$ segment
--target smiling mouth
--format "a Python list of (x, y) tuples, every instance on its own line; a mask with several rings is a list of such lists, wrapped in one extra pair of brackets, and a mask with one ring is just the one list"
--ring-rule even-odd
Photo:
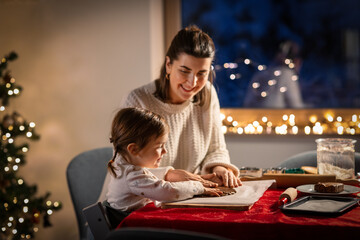
[(189, 89), (191, 90), (185, 88), (183, 85), (180, 85), (182, 89), (186, 92), (191, 92), (194, 88)]

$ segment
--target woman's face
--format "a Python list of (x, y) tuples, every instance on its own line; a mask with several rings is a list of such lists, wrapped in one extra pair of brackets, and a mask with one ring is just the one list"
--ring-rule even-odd
[(173, 104), (180, 104), (190, 99), (200, 91), (205, 85), (208, 79), (209, 74), (212, 61), (212, 58), (199, 58), (183, 53), (179, 55), (178, 60), (173, 60), (173, 63), (170, 63), (170, 58), (166, 55), (166, 70), (167, 74), (170, 74), (170, 102)]

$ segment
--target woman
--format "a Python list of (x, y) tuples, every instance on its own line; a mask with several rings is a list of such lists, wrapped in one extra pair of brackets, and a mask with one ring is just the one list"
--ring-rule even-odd
[(122, 107), (141, 107), (152, 111), (164, 117), (170, 128), (169, 138), (166, 148), (168, 152), (161, 161), (161, 166), (171, 166), (177, 169), (182, 169), (195, 174), (190, 174), (181, 170), (170, 170), (159, 174), (164, 176), (165, 180), (171, 181), (194, 180), (201, 180), (197, 174), (204, 174), (203, 179), (210, 180), (224, 186), (236, 187), (241, 185), (238, 168), (230, 163), (229, 155), (221, 129), (220, 110), (217, 94), (212, 84), (214, 75), (211, 65), (215, 55), (215, 47), (211, 38), (194, 25), (180, 30), (173, 40), (167, 52), (161, 71), (159, 79), (132, 91), (127, 97)]

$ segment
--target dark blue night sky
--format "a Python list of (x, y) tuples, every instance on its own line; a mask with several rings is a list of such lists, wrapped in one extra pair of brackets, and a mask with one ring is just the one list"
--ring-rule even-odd
[[(360, 108), (360, 0), (354, 0), (224, 0), (182, 0), (182, 12), (183, 26), (194, 24), (200, 27), (213, 38), (217, 49), (215, 62), (217, 76), (215, 84), (218, 91), (221, 107), (243, 107), (244, 98), (251, 78), (258, 70), (258, 64), (269, 65), (278, 50), (281, 43), (289, 40), (298, 44), (301, 48), (302, 66), (299, 73), (299, 83), (304, 101), (309, 108)], [(239, 63), (236, 69), (225, 69), (221, 66), (227, 62)], [(254, 64), (247, 65), (243, 63), (243, 59), (250, 59)], [(236, 79), (230, 81), (229, 77), (232, 73), (237, 75)]]

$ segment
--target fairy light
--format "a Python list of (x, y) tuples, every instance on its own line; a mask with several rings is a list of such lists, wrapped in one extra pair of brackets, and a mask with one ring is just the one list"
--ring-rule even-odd
[(5, 111), (5, 106), (0, 106), (0, 111)]
[(224, 134), (227, 132), (227, 127), (226, 126), (222, 126), (221, 129)]
[(285, 135), (290, 134), (294, 135), (299, 134), (303, 134), (308, 135), (312, 134), (316, 135), (331, 134), (345, 135), (343, 134), (353, 135), (360, 134), (360, 118), (357, 114), (353, 114), (344, 116), (339, 115), (336, 117), (336, 121), (331, 122), (332, 118), (332, 113), (327, 113), (322, 116), (318, 114), (313, 114), (306, 118), (308, 119), (308, 125), (301, 125), (306, 122), (295, 122), (296, 117), (294, 113), (290, 114), (284, 114), (280, 116), (282, 123), (271, 122), (267, 116), (260, 117), (259, 120), (253, 120), (248, 122), (244, 121), (240, 121), (232, 116), (226, 116), (225, 113), (222, 117), (224, 126), (223, 129), (223, 133), (240, 134), (272, 134)]
[(21, 179), (18, 179), (17, 183), (18, 181), (18, 185), (21, 185), (25, 182)]
[(357, 115), (353, 114), (355, 115), (352, 115), (352, 122), (356, 122), (357, 120)]
[(298, 134), (298, 127), (297, 126), (293, 126), (291, 129), (293, 134)]
[(333, 122), (334, 120), (333, 116), (329, 115), (328, 114), (327, 119), (329, 122)]
[(26, 136), (30, 138), (32, 136), (32, 132), (28, 132), (27, 131)]
[(277, 82), (275, 79), (272, 79), (268, 81), (268, 85), (271, 86), (275, 85)]
[(253, 88), (256, 89), (260, 87), (260, 83), (256, 82), (255, 81), (252, 85)]
[(251, 63), (251, 60), (249, 59), (245, 59), (244, 62), (247, 66), (248, 65)]
[(337, 129), (337, 133), (340, 135), (342, 135), (344, 132), (344, 127), (343, 126), (339, 126)]
[(282, 72), (279, 70), (275, 70), (273, 74), (275, 75), (273, 76), (280, 76)]
[(266, 97), (267, 95), (268, 94), (264, 91), (260, 93), (262, 94), (261, 95), (262, 97)]
[(280, 92), (283, 93), (287, 91), (287, 87), (283, 86), (284, 87), (280, 87)]
[(23, 147), (22, 150), (25, 154), (28, 150), (28, 148), (27, 147)]
[(290, 114), (289, 118), (289, 122), (290, 126), (294, 126), (295, 124), (295, 115), (294, 114)]
[(226, 118), (225, 114), (221, 113), (220, 115), (220, 119), (223, 120)]
[(30, 128), (34, 128), (35, 127), (35, 123), (34, 122), (30, 122), (29, 125)]
[(323, 133), (323, 129), (320, 123), (318, 121), (317, 123), (316, 121), (315, 126), (313, 126), (313, 130), (314, 134), (318, 134), (319, 135)]
[(356, 132), (354, 128), (351, 128), (350, 130), (350, 134), (353, 135), (355, 135)]
[(310, 122), (314, 124), (317, 120), (317, 116), (315, 115), (311, 115), (309, 119)]
[(292, 81), (297, 81), (298, 80), (298, 76), (297, 75), (293, 75), (291, 78)]

